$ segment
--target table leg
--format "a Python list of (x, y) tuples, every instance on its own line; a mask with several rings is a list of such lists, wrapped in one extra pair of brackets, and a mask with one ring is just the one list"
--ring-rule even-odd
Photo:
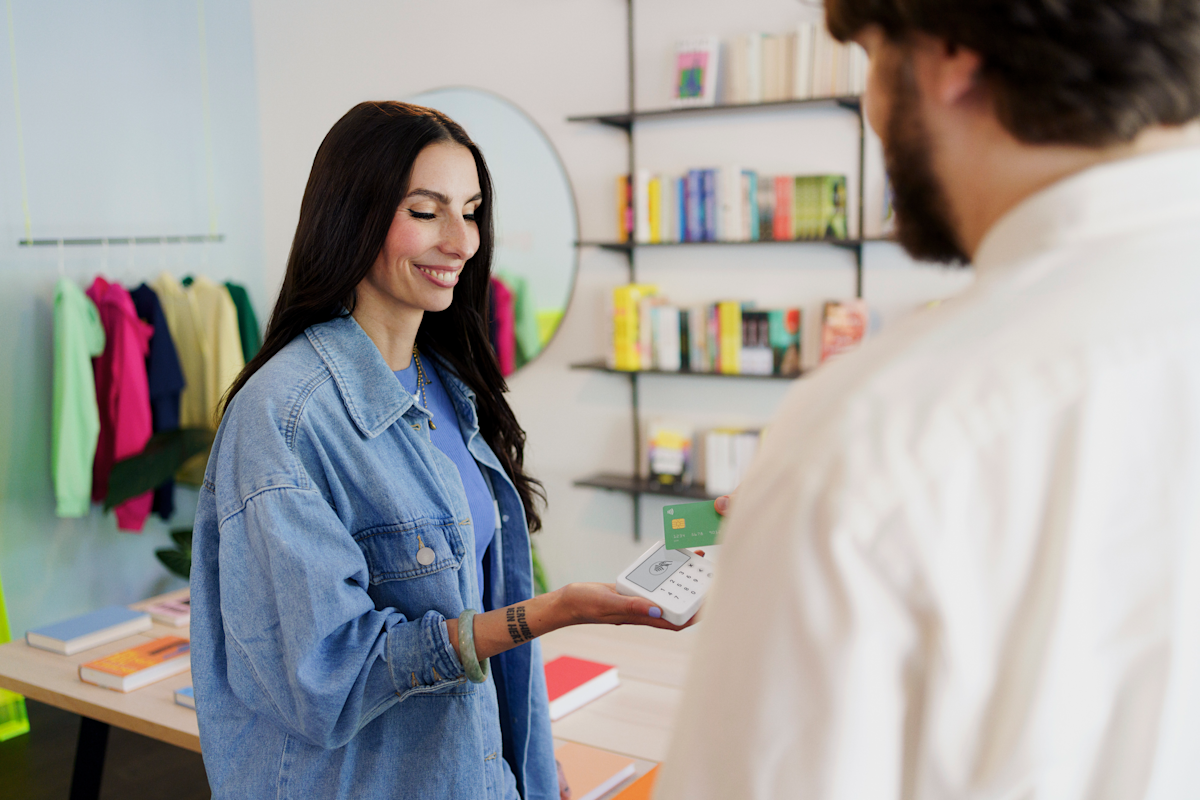
[(95, 800), (99, 798), (102, 774), (110, 725), (84, 716), (81, 720), (69, 800)]

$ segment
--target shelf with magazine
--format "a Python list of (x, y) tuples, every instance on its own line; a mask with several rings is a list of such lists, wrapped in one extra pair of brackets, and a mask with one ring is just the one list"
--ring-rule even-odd
[[(868, 244), (886, 239), (866, 236), (864, 205), (866, 133), (861, 100), (867, 64), (862, 50), (833, 42), (821, 24), (803, 23), (786, 35), (747, 34), (723, 44), (714, 37), (693, 37), (676, 42), (672, 107), (639, 108), (635, 102), (634, 3), (628, 0), (629, 107), (626, 111), (567, 117), (569, 122), (602, 126), (627, 137), (627, 172), (616, 177), (616, 229), (613, 239), (581, 239), (576, 246), (619, 253), (627, 262), (628, 284), (613, 289), (613, 341), (607, 357), (572, 364), (570, 368), (624, 376), (629, 382), (633, 446), (630, 473), (599, 473), (578, 478), (573, 485), (625, 493), (632, 497), (634, 541), (640, 540), (642, 495), (704, 498), (725, 493), (697, 476), (694, 483), (655, 475), (647, 452), (653, 448), (653, 420), (642, 420), (641, 380), (675, 377), (744, 379), (761, 385), (782, 385), (801, 377), (799, 308), (757, 308), (753, 303), (731, 300), (683, 309), (656, 297), (658, 287), (639, 282), (639, 254), (654, 255), (658, 275), (665, 284), (676, 281), (669, 265), (682, 263), (677, 257), (657, 256), (675, 249), (696, 248), (719, 273), (723, 248), (804, 245), (791, 256), (768, 255), (770, 262), (784, 268), (840, 263), (833, 255), (816, 255), (821, 247), (844, 251), (854, 272), (854, 298), (826, 304), (817, 343), (806, 343), (806, 353), (825, 355), (829, 329), (836, 340), (850, 317), (861, 333), (840, 338), (857, 342), (867, 328), (865, 308), (861, 307), (863, 258)], [(790, 126), (811, 117), (844, 126), (846, 169), (817, 174), (801, 169), (779, 171), (780, 160), (755, 149), (773, 169), (762, 171), (732, 166), (653, 171), (636, 157), (647, 158), (647, 147), (638, 145), (639, 136), (688, 136), (697, 126), (763, 124)], [(841, 112), (851, 116), (858, 146), (850, 151), (851, 126), (839, 121)], [(658, 154), (665, 162), (680, 164), (683, 150)], [(698, 452), (710, 433), (699, 432), (694, 443)], [(651, 298), (625, 299), (623, 312), (621, 295), (648, 293)], [(782, 352), (791, 347), (790, 361), (784, 365)]]

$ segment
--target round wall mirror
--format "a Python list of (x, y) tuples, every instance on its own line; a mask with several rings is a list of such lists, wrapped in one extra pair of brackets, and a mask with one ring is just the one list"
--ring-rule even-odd
[(493, 263), (492, 338), (506, 376), (533, 360), (554, 334), (569, 302), (578, 264), (578, 219), (573, 192), (559, 156), (539, 126), (514, 104), (490, 92), (473, 88), (459, 87), (429, 91), (408, 98), (409, 102), (438, 109), (459, 123), (482, 150), (494, 182), (495, 253)]

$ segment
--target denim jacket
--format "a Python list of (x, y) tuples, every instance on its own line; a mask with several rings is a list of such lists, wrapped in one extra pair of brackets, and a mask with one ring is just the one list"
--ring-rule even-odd
[[(446, 621), (470, 607), (482, 610), (474, 564), (474, 530), (458, 469), (429, 440), (429, 415), (400, 384), (357, 322), (347, 316), (308, 328), (255, 373), (229, 406), (215, 439), (196, 515), (192, 574), (192, 667), (202, 749), (214, 798), (468, 798), (553, 800), (558, 794), (540, 646), (536, 640), (491, 659), (491, 674), (484, 684), (469, 683), (447, 635)], [(445, 367), (443, 381), (454, 403), (469, 451), (479, 463), (497, 501), (496, 535), (486, 562), (491, 606), (500, 607), (532, 597), (530, 544), (521, 501), (497, 458), (481, 437), (473, 393)], [(433, 549), (432, 563), (417, 561), (421, 548)]]

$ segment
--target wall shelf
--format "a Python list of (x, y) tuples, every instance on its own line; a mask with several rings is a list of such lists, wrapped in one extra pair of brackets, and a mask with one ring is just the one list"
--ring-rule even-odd
[(658, 120), (700, 115), (715, 115), (765, 111), (836, 107), (857, 112), (861, 110), (861, 99), (857, 96), (844, 96), (745, 104), (730, 104), (707, 106), (694, 106), (568, 117), (568, 122), (596, 123), (630, 131), (635, 121)]
[(667, 486), (647, 478), (615, 473), (597, 473), (574, 481), (573, 485), (577, 487), (603, 489), (637, 496), (647, 494), (699, 500), (712, 499), (701, 484)]
[[(862, 298), (865, 243), (887, 239), (867, 239), (864, 227), (864, 180), (867, 138), (861, 97), (856, 95), (760, 103), (678, 107), (638, 110), (635, 95), (636, 73), (634, 31), (634, 0), (626, 0), (627, 111), (613, 113), (567, 117), (568, 122), (600, 125), (623, 132), (628, 144), (626, 173), (631, 177), (637, 173), (636, 135), (639, 124), (680, 119), (728, 115), (813, 110), (844, 110), (856, 116), (858, 131), (857, 231), (854, 239), (829, 239), (773, 241), (635, 243), (612, 241), (577, 241), (576, 247), (593, 247), (622, 254), (627, 259), (629, 282), (637, 283), (637, 254), (647, 249), (667, 247), (771, 245), (818, 245), (831, 246), (848, 251), (853, 258), (856, 296)], [(628, 376), (631, 395), (632, 475), (598, 474), (575, 481), (575, 486), (619, 491), (631, 495), (634, 541), (641, 541), (640, 497), (644, 494), (667, 494), (680, 497), (707, 498), (702, 487), (663, 487), (642, 475), (642, 422), (640, 418), (639, 376), (658, 375), (734, 378), (765, 380), (795, 380), (779, 376), (724, 375), (710, 373), (680, 373), (651, 370), (630, 372), (611, 369), (603, 360), (571, 365), (571, 369), (586, 369)]]
[(634, 376), (643, 375), (660, 375), (674, 377), (691, 377), (780, 381), (792, 381), (802, 376), (803, 373), (796, 375), (769, 375), (747, 374), (742, 373), (734, 374), (711, 372), (673, 371), (652, 369), (648, 370), (619, 370), (609, 366), (603, 359), (585, 362), (574, 363), (569, 366), (574, 370), (588, 370), (620, 375)]
[(856, 250), (866, 243), (890, 241), (886, 239), (848, 239), (823, 238), (819, 239), (715, 241), (690, 241), (647, 243), (586, 241), (577, 242), (576, 247), (595, 247), (615, 252), (630, 253), (635, 249), (673, 247), (718, 246), (752, 246), (775, 245), (829, 245), (850, 250)]

